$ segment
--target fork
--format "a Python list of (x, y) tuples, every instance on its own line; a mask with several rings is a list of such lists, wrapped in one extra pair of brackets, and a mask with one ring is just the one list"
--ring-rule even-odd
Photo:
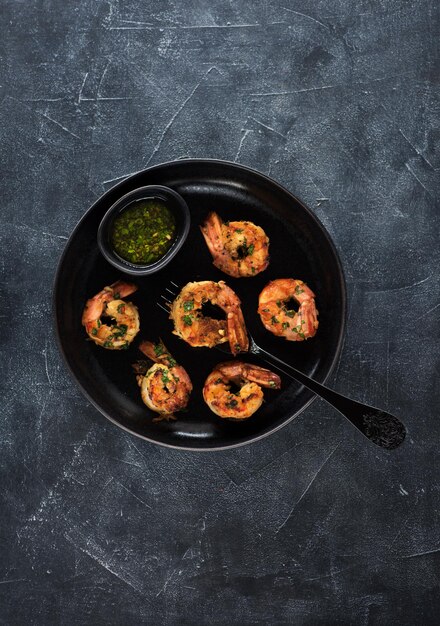
[[(254, 355), (259, 356), (261, 360), (298, 382), (331, 405), (337, 410), (370, 441), (378, 446), (388, 450), (395, 449), (403, 443), (406, 435), (406, 427), (398, 418), (383, 410), (359, 402), (345, 396), (316, 381), (258, 345), (248, 330), (249, 352)], [(168, 314), (170, 309), (165, 307), (170, 304), (170, 294), (174, 300), (176, 296), (175, 289), (180, 290), (179, 286), (171, 280), (170, 282), (174, 289), (164, 288), (169, 295), (163, 294), (159, 295), (163, 302), (155, 303)], [(225, 344), (220, 344), (215, 347), (220, 351), (231, 354)]]

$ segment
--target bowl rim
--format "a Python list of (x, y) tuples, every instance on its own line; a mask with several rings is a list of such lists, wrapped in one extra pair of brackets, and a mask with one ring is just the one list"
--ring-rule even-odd
[[(171, 188), (161, 185), (147, 185), (131, 190), (116, 200), (105, 213), (100, 222), (97, 232), (97, 241), (100, 252), (109, 263), (122, 272), (134, 276), (146, 276), (154, 273), (164, 268), (176, 255), (184, 244), (189, 232), (191, 221), (190, 212), (186, 202), (182, 196)], [(116, 214), (120, 213), (132, 203), (138, 200), (145, 200), (149, 198), (158, 198), (164, 201), (173, 200), (173, 210), (177, 208), (183, 219), (183, 226), (176, 236), (175, 240), (167, 252), (155, 262), (141, 265), (131, 263), (118, 255), (111, 247), (107, 240), (107, 232)]]

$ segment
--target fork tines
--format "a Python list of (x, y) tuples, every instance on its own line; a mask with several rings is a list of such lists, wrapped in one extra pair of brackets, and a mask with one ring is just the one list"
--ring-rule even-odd
[[(164, 307), (163, 303), (159, 302), (156, 303), (161, 309), (167, 313), (169, 313), (169, 308), (171, 304), (170, 296), (162, 294), (160, 294), (160, 298), (167, 304)], [(177, 296), (176, 291), (168, 287), (165, 287), (165, 291), (171, 294), (172, 299), (173, 299)], [(175, 289), (180, 290), (180, 289), (179, 285), (172, 281), (170, 281), (171, 284)]]

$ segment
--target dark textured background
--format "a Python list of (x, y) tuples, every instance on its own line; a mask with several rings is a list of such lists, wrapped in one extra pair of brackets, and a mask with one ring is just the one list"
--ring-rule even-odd
[[(439, 12), (436, 0), (301, 0), (209, 1), (69, 0), (2, 0), (0, 105), (1, 153), (1, 341), (0, 618), (2, 624), (301, 624), (438, 624), (440, 563), (439, 340), (439, 219), (436, 199), (439, 189)], [(186, 157), (215, 157), (244, 163), (271, 175), (308, 203), (330, 232), (341, 254), (349, 287), (348, 330), (340, 364), (331, 382), (338, 390), (392, 410), (405, 419), (411, 433), (405, 446), (389, 454), (370, 445), (320, 400), (275, 436), (235, 451), (203, 455), (160, 449), (116, 429), (87, 403), (67, 373), (55, 346), (50, 298), (55, 269), (67, 237), (88, 206), (117, 180), (148, 165)]]

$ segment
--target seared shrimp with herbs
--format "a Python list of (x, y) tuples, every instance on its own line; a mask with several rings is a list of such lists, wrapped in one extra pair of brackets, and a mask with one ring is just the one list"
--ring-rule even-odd
[[(239, 298), (223, 281), (215, 282), (211, 281), (189, 282), (181, 291), (171, 305), (170, 317), (174, 323), (174, 333), (193, 347), (207, 347), (211, 348), (222, 343), (229, 342), (232, 355), (248, 350), (248, 337)], [(203, 315), (201, 307), (208, 302), (217, 306), (225, 312), (227, 319), (216, 319)]]
[[(116, 350), (127, 349), (139, 331), (140, 327), (138, 310), (135, 305), (122, 299), (138, 290), (135, 284), (118, 281), (108, 286), (86, 302), (82, 317), (82, 322), (89, 337), (98, 345), (107, 349)], [(111, 318), (116, 322), (110, 325), (104, 322), (101, 318)]]
[[(303, 281), (289, 278), (275, 280), (268, 283), (259, 296), (258, 312), (265, 328), (277, 336), (281, 336), (290, 341), (301, 341), (311, 338), (316, 334), (318, 327), (318, 313), (315, 303), (315, 295)], [(293, 299), (299, 306), (297, 310), (287, 308), (287, 303)]]
[[(236, 361), (218, 364), (206, 380), (203, 390), (203, 396), (210, 409), (220, 417), (238, 420), (245, 419), (251, 416), (260, 408), (264, 398), (262, 387), (276, 389), (280, 389), (281, 381), (279, 376), (267, 369), (252, 364)], [(238, 391), (234, 392), (233, 387), (238, 388)]]
[(207, 217), (201, 229), (209, 250), (213, 258), (213, 264), (220, 270), (233, 277), (248, 277), (253, 276), (266, 269), (269, 263), (269, 240), (262, 228), (249, 221), (237, 221), (223, 222), (218, 214), (212, 211)]
[(152, 421), (172, 420), (177, 418), (173, 414), (182, 410), (187, 406), (192, 389), (192, 383), (186, 371), (182, 366), (178, 365), (161, 341), (155, 344), (144, 340), (139, 347), (142, 353), (155, 363), (151, 366), (145, 361), (139, 361), (133, 365), (141, 391), (142, 401), (152, 410), (160, 415)]

